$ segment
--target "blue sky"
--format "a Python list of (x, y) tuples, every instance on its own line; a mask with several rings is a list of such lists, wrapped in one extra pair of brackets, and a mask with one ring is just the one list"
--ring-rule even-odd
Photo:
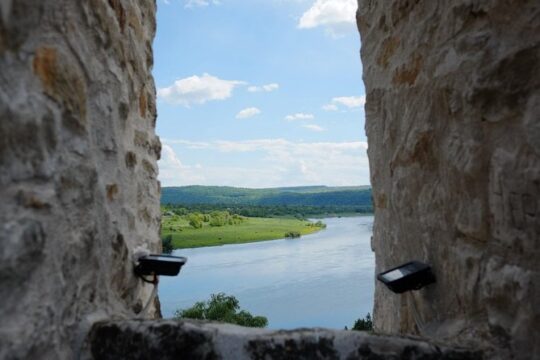
[(163, 144), (159, 178), (165, 187), (196, 184), (259, 187), (314, 185), (369, 185), (369, 176), (364, 129), (364, 89), (361, 77), (362, 70), (359, 55), (360, 42), (354, 21), (357, 0), (158, 0), (157, 32), (154, 44), (154, 74), (158, 97), (157, 132)]

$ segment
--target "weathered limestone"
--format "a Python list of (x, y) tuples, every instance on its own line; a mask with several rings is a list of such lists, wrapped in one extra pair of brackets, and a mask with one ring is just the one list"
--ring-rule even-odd
[(376, 211), (373, 242), (378, 272), (411, 259), (423, 260), (433, 265), (438, 282), (426, 289), (406, 295), (394, 295), (378, 283), (375, 298), (375, 325), (378, 332), (416, 334), (439, 339), (496, 348), (498, 357), (528, 359), (540, 356), (540, 195), (540, 5), (539, 1), (471, 0), (420, 1), (410, 0), (382, 1), (360, 0), (357, 20), (362, 40), (362, 57), (367, 95), (366, 120), (372, 181)]
[(481, 352), (435, 345), (418, 339), (371, 335), (355, 331), (334, 331), (323, 329), (301, 329), (289, 331), (274, 331), (247, 328), (231, 325), (193, 321), (127, 321), (99, 323), (92, 329), (87, 346), (89, 350), (85, 353), (88, 359), (103, 360), (124, 358), (135, 359), (233, 359), (237, 360), (252, 359), (373, 359), (381, 360), (418, 359), (449, 359), (471, 360), (484, 358)]
[(159, 185), (156, 177), (160, 143), (153, 130), (156, 116), (154, 83), (151, 76), (152, 56), (151, 44), (155, 30), (155, 1), (115, 0), (72, 1), (68, 0), (5, 0), (0, 3), (0, 317), (0, 359), (73, 359), (91, 325), (96, 320), (114, 317), (134, 317), (148, 299), (149, 289), (132, 275), (131, 253), (136, 246), (145, 245), (155, 251), (159, 250)]

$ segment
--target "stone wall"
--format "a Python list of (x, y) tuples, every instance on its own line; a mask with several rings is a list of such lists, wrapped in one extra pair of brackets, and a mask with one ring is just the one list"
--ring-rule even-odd
[(160, 143), (154, 132), (156, 115), (154, 83), (150, 73), (153, 61), (151, 45), (155, 30), (155, 2), (132, 0), (5, 0), (0, 3), (0, 317), (0, 359), (38, 358), (59, 359), (74, 358), (91, 324), (96, 320), (114, 317), (134, 317), (148, 299), (149, 291), (132, 274), (131, 253), (136, 246), (145, 245), (155, 251), (159, 250), (159, 184), (156, 178)]
[[(445, 358), (479, 357), (478, 353), (470, 353), (406, 339), (317, 330), (290, 332), (269, 332), (183, 322), (110, 322), (139, 316), (151, 290), (133, 276), (131, 255), (138, 245), (159, 252), (159, 184), (156, 178), (160, 144), (154, 132), (156, 116), (151, 44), (155, 30), (155, 0), (3, 0), (0, 7), (0, 359), (41, 358), (107, 357), (100, 346), (120, 355), (133, 350), (135, 357), (144, 357), (144, 349), (160, 349), (177, 344), (180, 351), (214, 351), (207, 356), (268, 358)], [(377, 284), (374, 323), (380, 332), (413, 334), (475, 347), (492, 347), (499, 358), (529, 358), (539, 356), (540, 240), (540, 10), (536, 0), (381, 1), (361, 0), (358, 15), (367, 96), (366, 123), (376, 213), (373, 243), (379, 271), (415, 258), (432, 264), (438, 283), (413, 294), (396, 295)]]
[(306, 329), (274, 331), (241, 327), (233, 325), (194, 321), (126, 321), (97, 323), (90, 333), (82, 360), (109, 360), (125, 358), (134, 359), (191, 359), (232, 359), (237, 360), (258, 359), (262, 360), (277, 359), (304, 360), (322, 359), (333, 360), (343, 359), (350, 360), (358, 359), (377, 360), (409, 360), (413, 359), (432, 360), (441, 359), (452, 360), (480, 360), (484, 358), (483, 352), (444, 346), (419, 339), (373, 335), (366, 332), (352, 331), (335, 331), (324, 329)]
[(432, 265), (437, 277), (437, 284), (408, 295), (393, 295), (379, 283), (376, 288), (374, 317), (376, 329), (381, 332), (415, 334), (451, 341), (505, 349), (518, 358), (528, 359), (540, 355), (540, 237), (540, 5), (539, 1), (469, 0), (421, 1), (413, 0), (377, 1), (360, 0), (357, 19), (362, 41), (361, 53), (367, 94), (366, 121), (374, 201), (376, 209), (373, 242), (378, 272), (412, 259), (422, 260)]

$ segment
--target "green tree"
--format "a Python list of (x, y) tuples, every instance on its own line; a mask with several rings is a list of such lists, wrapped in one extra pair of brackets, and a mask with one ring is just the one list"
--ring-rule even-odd
[(204, 320), (211, 320), (235, 324), (250, 327), (265, 327), (269, 324), (267, 318), (262, 316), (255, 316), (244, 310), (240, 310), (239, 302), (234, 296), (230, 296), (223, 293), (219, 293), (217, 294), (212, 294), (210, 300), (203, 302), (197, 302), (191, 307), (186, 309), (178, 310), (175, 313), (174, 318), (179, 319), (184, 318)]
[(166, 254), (171, 254), (173, 250), (172, 237), (172, 235), (170, 234), (163, 237), (162, 238), (162, 252)]
[(372, 319), (370, 313), (367, 313), (366, 317), (365, 318), (356, 320), (352, 328), (352, 330), (363, 331), (372, 331), (373, 329), (373, 324)]
[(326, 224), (321, 221), (317, 221), (314, 225), (314, 226), (322, 228), (326, 228), (327, 226)]
[(195, 213), (191, 213), (193, 214), (189, 214), (188, 217), (189, 225), (196, 229), (201, 228), (202, 228), (203, 225), (202, 218), (199, 214)]
[(285, 238), (297, 238), (301, 237), (301, 233), (300, 233), (296, 231), (291, 231), (284, 234)]
[(188, 214), (188, 210), (182, 207), (178, 208), (176, 208), (172, 211), (177, 215), (182, 216)]
[(212, 211), (210, 214), (210, 225), (213, 226), (223, 226), (228, 224), (232, 224), (230, 222), (230, 213), (227, 211)]

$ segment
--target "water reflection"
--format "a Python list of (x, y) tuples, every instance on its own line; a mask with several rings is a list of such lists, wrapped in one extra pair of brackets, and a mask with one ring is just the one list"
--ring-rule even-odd
[(360, 217), (322, 219), (328, 225), (324, 231), (297, 239), (289, 239), (238, 245), (179, 250), (174, 254), (188, 257), (188, 264), (183, 268), (179, 278), (161, 277), (159, 293), (163, 315), (170, 318), (176, 309), (188, 307), (199, 301), (208, 299), (211, 293), (223, 292), (236, 296), (243, 308), (257, 315), (267, 316), (270, 328), (292, 328), (308, 326), (316, 326), (342, 329), (346, 325), (350, 327), (354, 320), (372, 311), (374, 282), (374, 257), (370, 247), (373, 216)]

